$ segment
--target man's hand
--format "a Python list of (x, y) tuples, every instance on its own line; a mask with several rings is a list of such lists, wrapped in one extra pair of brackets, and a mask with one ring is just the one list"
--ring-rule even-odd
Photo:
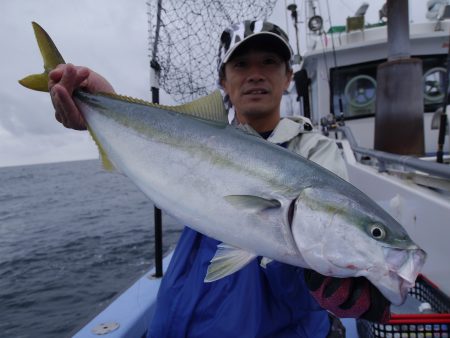
[(114, 93), (114, 90), (107, 80), (95, 72), (85, 67), (81, 67), (70, 64), (61, 64), (49, 73), (49, 81), (48, 85), (53, 105), (55, 109), (55, 118), (66, 127), (78, 130), (86, 130), (86, 124), (82, 115), (72, 98), (72, 93), (77, 89), (81, 89), (91, 93), (103, 92), (108, 93)]
[(376, 288), (364, 277), (346, 278), (327, 277), (320, 274), (313, 270), (305, 269), (304, 274), (306, 283), (316, 301), (325, 309), (342, 318), (361, 318), (376, 322), (384, 323), (388, 321), (390, 317), (390, 302), (382, 295), (380, 291)]

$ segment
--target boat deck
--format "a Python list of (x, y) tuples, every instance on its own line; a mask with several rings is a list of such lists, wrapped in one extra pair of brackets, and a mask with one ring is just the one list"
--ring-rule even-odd
[[(161, 279), (156, 279), (152, 277), (154, 273), (154, 269), (152, 269), (138, 280), (106, 308), (72, 336), (75, 338), (94, 338), (105, 335), (109, 338), (145, 337), (148, 325), (155, 309), (156, 296), (160, 285)], [(342, 321), (346, 329), (346, 338), (357, 338), (356, 323), (354, 319), (343, 319)], [(170, 253), (163, 261), (164, 272), (166, 270), (172, 256)]]

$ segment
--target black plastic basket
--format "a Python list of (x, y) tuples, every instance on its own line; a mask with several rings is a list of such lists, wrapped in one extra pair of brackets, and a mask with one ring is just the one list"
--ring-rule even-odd
[(356, 320), (358, 334), (360, 338), (370, 338), (374, 337), (393, 338), (450, 338), (450, 298), (446, 295), (435, 285), (423, 275), (419, 275), (416, 281), (415, 287), (408, 291), (410, 295), (422, 302), (428, 302), (435, 313), (429, 314), (398, 314), (392, 313), (391, 318), (388, 323), (384, 324), (376, 323), (361, 319)]

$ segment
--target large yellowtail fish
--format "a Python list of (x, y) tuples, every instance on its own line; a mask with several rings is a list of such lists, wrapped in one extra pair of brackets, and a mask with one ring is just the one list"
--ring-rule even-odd
[[(77, 90), (73, 96), (88, 125), (88, 129), (97, 144), (106, 167), (116, 167), (131, 179), (155, 204), (200, 232), (223, 242), (211, 262), (205, 281), (211, 282), (237, 271), (259, 255), (292, 265), (313, 269), (323, 274), (340, 277), (365, 276), (394, 304), (403, 303), (408, 289), (412, 287), (425, 260), (425, 253), (410, 238), (402, 226), (372, 200), (349, 183), (327, 170), (300, 156), (228, 124), (220, 95), (216, 93), (188, 104), (175, 107), (165, 107), (117, 95), (103, 94), (91, 94)], [(32, 23), (44, 61), (45, 69), (43, 74), (29, 76), (19, 82), (28, 88), (47, 91), (47, 73), (63, 60), (50, 38), (41, 27)]]

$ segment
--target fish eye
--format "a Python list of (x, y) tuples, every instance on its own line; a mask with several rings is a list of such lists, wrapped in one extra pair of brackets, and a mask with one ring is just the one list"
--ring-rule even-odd
[(371, 225), (370, 230), (370, 232), (373, 238), (377, 240), (381, 240), (385, 238), (386, 234), (386, 232), (384, 228), (381, 224), (376, 224), (378, 223)]

